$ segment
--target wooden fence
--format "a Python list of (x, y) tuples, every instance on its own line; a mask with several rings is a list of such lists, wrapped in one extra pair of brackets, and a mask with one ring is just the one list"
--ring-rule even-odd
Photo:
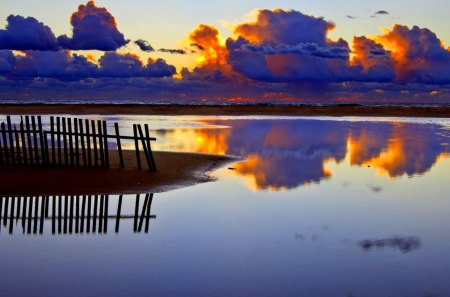
[(43, 126), (41, 116), (20, 116), (20, 121), (18, 125), (12, 123), (11, 116), (6, 116), (6, 122), (0, 123), (0, 166), (56, 166), (79, 167), (97, 167), (110, 168), (110, 157), (109, 140), (115, 141), (120, 167), (124, 169), (125, 165), (122, 148), (122, 140), (132, 140), (134, 144), (137, 168), (142, 169), (140, 146), (142, 146), (147, 165), (149, 170), (156, 170), (156, 165), (151, 148), (151, 142), (157, 138), (151, 138), (148, 125), (144, 124), (144, 130), (140, 124), (133, 124), (133, 136), (120, 135), (118, 123), (114, 123), (115, 134), (108, 134), (106, 121), (50, 116), (49, 129), (45, 130)]
[(21, 197), (0, 197), (0, 234), (5, 228), (9, 234), (13, 234), (14, 228), (21, 228), (23, 234), (43, 234), (45, 222), (51, 220), (51, 234), (81, 234), (85, 233), (98, 234), (106, 234), (108, 231), (108, 222), (115, 219), (115, 233), (119, 233), (120, 221), (131, 219), (133, 220), (133, 233), (149, 232), (149, 223), (151, 218), (156, 218), (156, 216), (150, 214), (154, 193), (144, 194), (144, 201), (140, 203), (141, 194), (137, 194), (135, 200), (135, 208), (134, 215), (126, 215), (122, 214), (122, 195), (119, 196), (114, 214), (110, 214), (110, 195), (71, 196), (43, 196)]

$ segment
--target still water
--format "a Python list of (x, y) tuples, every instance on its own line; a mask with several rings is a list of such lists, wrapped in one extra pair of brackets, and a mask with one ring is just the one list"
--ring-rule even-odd
[[(119, 196), (77, 197), (53, 197), (34, 199), (2, 198), (3, 215), (0, 234), (0, 296), (450, 296), (450, 120), (438, 119), (359, 118), (177, 117), (109, 116), (106, 120), (119, 121), (122, 129), (130, 129), (132, 123), (141, 122), (149, 124), (158, 140), (153, 149), (239, 156), (246, 159), (213, 172), (218, 181), (164, 193)], [(53, 204), (62, 207), (62, 214), (53, 216)]]

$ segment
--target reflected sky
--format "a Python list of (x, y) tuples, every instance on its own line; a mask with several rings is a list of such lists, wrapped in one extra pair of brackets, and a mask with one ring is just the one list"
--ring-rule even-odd
[(398, 121), (394, 120), (378, 121), (356, 120), (350, 121), (300, 118), (294, 119), (222, 119), (200, 119), (201, 127), (175, 127), (153, 131), (159, 139), (156, 149), (216, 154), (227, 154), (246, 158), (246, 160), (235, 165), (233, 173), (250, 179), (251, 188), (258, 190), (268, 189), (272, 190), (289, 189), (323, 181), (332, 177), (333, 173), (329, 165), (335, 163), (339, 166), (348, 164), (369, 170), (388, 179), (425, 174), (443, 158), (448, 158), (450, 133), (447, 122), (424, 123), (419, 121)]
[(221, 177), (218, 181), (156, 194), (152, 201), (149, 196), (124, 195), (120, 205), (120, 196), (98, 197), (95, 211), (95, 196), (85, 200), (83, 212), (83, 197), (66, 196), (47, 199), (26, 197), (0, 197), (0, 272), (1, 296), (209, 296), (323, 296), (406, 297), (447, 296), (450, 291), (449, 277), (450, 221), (450, 186), (448, 148), (449, 120), (387, 119), (378, 120), (347, 118), (281, 118), (105, 117), (112, 122), (118, 121), (124, 132), (130, 131), (132, 123), (149, 124), (158, 140), (154, 148), (168, 150), (229, 154), (247, 157), (245, 161), (231, 165), (235, 170), (222, 168), (214, 173)]

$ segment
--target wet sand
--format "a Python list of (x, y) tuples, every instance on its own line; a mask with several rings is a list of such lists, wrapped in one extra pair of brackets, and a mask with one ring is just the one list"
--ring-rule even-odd
[(77, 195), (100, 194), (127, 194), (163, 192), (205, 182), (215, 181), (211, 174), (213, 170), (239, 159), (227, 156), (184, 153), (162, 152), (153, 152), (158, 169), (154, 172), (148, 170), (143, 153), (141, 157), (143, 169), (139, 171), (136, 167), (135, 151), (124, 151), (125, 169), (120, 169), (118, 165), (118, 158), (113, 157), (118, 153), (110, 150), (110, 169), (96, 168), (33, 168), (29, 167), (17, 168), (0, 168), (0, 195)]
[(446, 118), (450, 117), (450, 107), (433, 107), (429, 106), (423, 107), (393, 106), (363, 106), (354, 104), (346, 104), (334, 106), (289, 106), (247, 105), (224, 106), (214, 105), (156, 105), (110, 104), (10, 104), (0, 104), (0, 110), (2, 114), (66, 114), (81, 115), (96, 114), (107, 115), (118, 114), (141, 115), (271, 115), (280, 116), (284, 115), (289, 116), (384, 116), (407, 117), (439, 117)]

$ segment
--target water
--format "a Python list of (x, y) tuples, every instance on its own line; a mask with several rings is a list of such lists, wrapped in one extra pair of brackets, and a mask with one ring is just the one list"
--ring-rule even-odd
[(450, 121), (443, 119), (351, 118), (201, 117), (162, 117), (116, 116), (105, 119), (118, 121), (125, 131), (135, 122), (148, 122), (158, 140), (154, 148), (162, 150), (225, 154), (246, 157), (245, 161), (230, 165), (215, 172), (220, 181), (153, 195), (147, 233), (144, 212), (144, 194), (140, 197), (136, 220), (136, 195), (123, 196), (119, 231), (115, 230), (119, 196), (109, 196), (107, 232), (77, 232), (52, 231), (52, 220), (43, 220), (42, 234), (23, 228), (21, 220), (13, 221), (13, 232), (9, 235), (7, 223), (0, 231), (0, 284), (2, 296), (330, 296), (449, 296), (450, 258), (448, 254), (450, 247), (450, 174)]

